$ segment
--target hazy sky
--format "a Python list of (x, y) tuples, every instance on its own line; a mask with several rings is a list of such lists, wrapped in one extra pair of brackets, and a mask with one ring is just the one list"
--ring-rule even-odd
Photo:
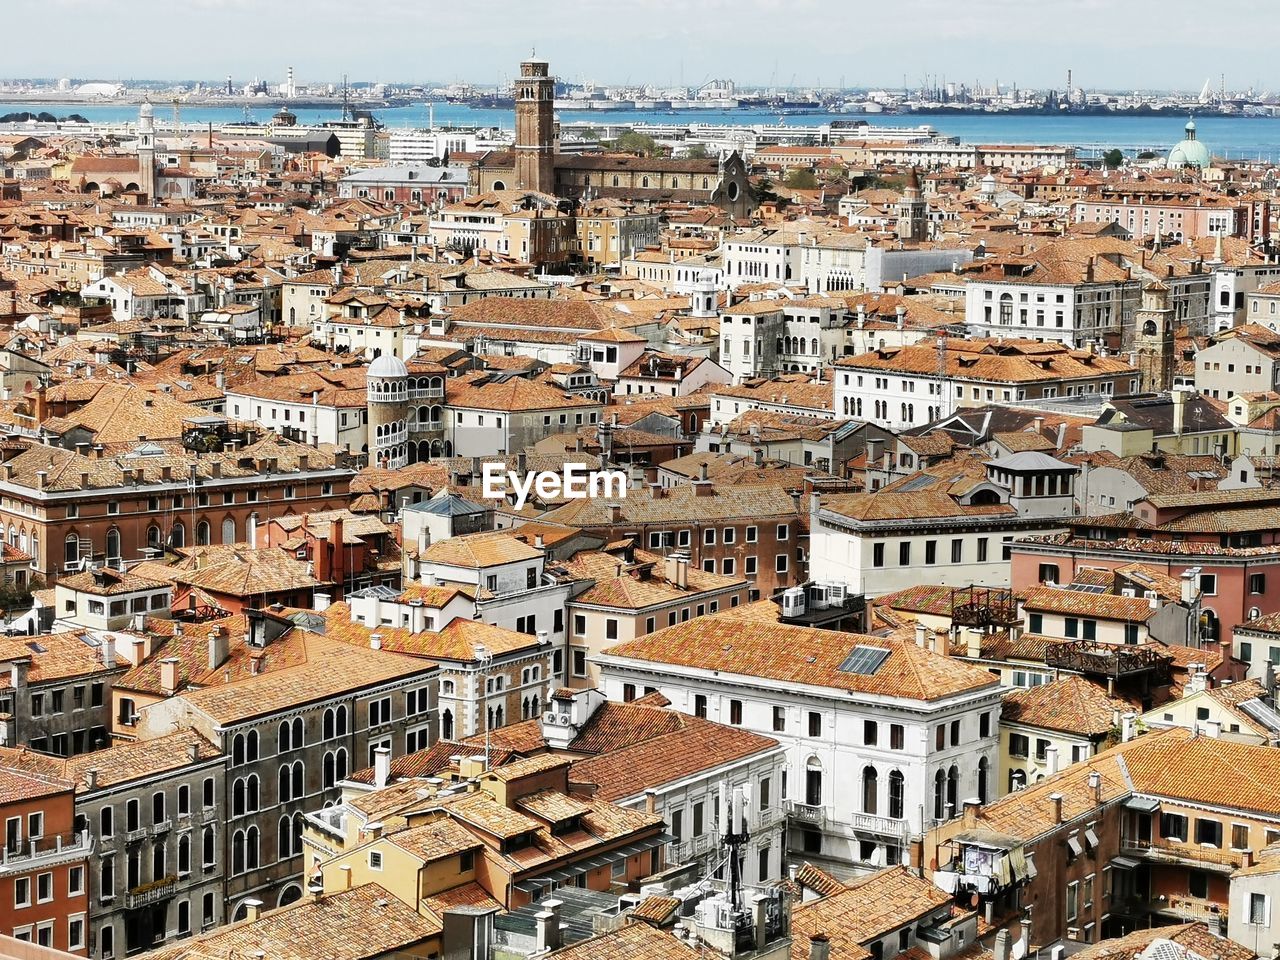
[(1280, 28), (1280, 3), (1240, 0), (1215, 19), (1203, 0), (856, 0), (255, 0), (1, 0), (5, 35), (0, 75), (97, 79), (262, 78), (278, 82), (292, 63), (299, 81), (332, 79), (346, 72), (355, 80), (495, 83), (535, 47), (563, 80), (696, 85), (714, 76), (747, 84), (881, 86), (919, 85), (925, 72), (956, 81), (1062, 87), (1069, 66), (1079, 86), (1115, 89), (1175, 88), (1198, 91), (1207, 77), (1225, 71), (1228, 88), (1280, 89), (1270, 45)]

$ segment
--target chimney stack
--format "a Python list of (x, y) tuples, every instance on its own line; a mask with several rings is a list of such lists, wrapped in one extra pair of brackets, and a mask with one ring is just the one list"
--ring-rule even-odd
[(1055, 792), (1049, 798), (1052, 805), (1053, 815), (1053, 822), (1058, 823), (1063, 823), (1063, 794)]
[(559, 949), (561, 945), (561, 933), (560, 910), (563, 902), (556, 900), (547, 900), (543, 904), (544, 909), (535, 915), (536, 935), (536, 945), (539, 953), (553, 952)]
[(1002, 928), (997, 933), (995, 938), (993, 950), (994, 960), (1010, 960), (1009, 930)]
[(175, 657), (169, 657), (160, 661), (160, 685), (165, 696), (171, 696), (176, 692), (178, 683), (178, 671), (179, 659)]
[(830, 960), (830, 943), (827, 934), (819, 932), (811, 935), (810, 939), (809, 960)]
[(391, 764), (391, 752), (387, 747), (382, 746), (375, 749), (374, 756), (375, 786), (380, 789), (386, 786), (389, 780)]

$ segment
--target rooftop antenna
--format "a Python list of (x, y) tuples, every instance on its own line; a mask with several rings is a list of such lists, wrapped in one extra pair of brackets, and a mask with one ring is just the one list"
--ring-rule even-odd
[(728, 790), (726, 783), (722, 781), (719, 788), (719, 809), (726, 826), (723, 836), (723, 843), (728, 849), (728, 856), (730, 871), (730, 895), (732, 907), (737, 910), (742, 907), (741, 851), (750, 840), (747, 806), (747, 799), (740, 789)]

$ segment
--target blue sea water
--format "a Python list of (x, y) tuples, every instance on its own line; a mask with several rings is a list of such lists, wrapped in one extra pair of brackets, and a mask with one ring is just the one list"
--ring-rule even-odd
[[(560, 111), (562, 123), (587, 122), (596, 124), (649, 123), (763, 124), (814, 125), (835, 120), (864, 120), (873, 125), (900, 127), (931, 125), (943, 134), (978, 143), (1008, 142), (1075, 145), (1084, 156), (1113, 147), (1132, 152), (1149, 149), (1164, 151), (1183, 138), (1184, 118), (1172, 116), (1031, 116), (1004, 114), (786, 114), (762, 110), (686, 110), (673, 113), (645, 111)], [(1198, 135), (1218, 157), (1280, 161), (1280, 118), (1204, 116), (1196, 119)], [(0, 103), (0, 114), (24, 110), (64, 116), (74, 112), (96, 122), (126, 122), (137, 118), (136, 104), (28, 104)], [(440, 102), (434, 105), (435, 124), (512, 127), (513, 119), (510, 109), (473, 109), (465, 105)], [(241, 107), (183, 106), (181, 116), (183, 124), (222, 124), (244, 120), (247, 112)], [(425, 103), (374, 111), (379, 120), (389, 127), (424, 127), (428, 124), (429, 109)], [(299, 123), (308, 124), (339, 118), (339, 109), (296, 109)], [(274, 105), (248, 109), (249, 120), (266, 123), (277, 110)], [(158, 102), (155, 113), (161, 122), (169, 120), (169, 110)]]

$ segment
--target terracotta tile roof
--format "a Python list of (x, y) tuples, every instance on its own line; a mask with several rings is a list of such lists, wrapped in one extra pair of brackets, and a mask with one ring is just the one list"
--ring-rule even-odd
[(802, 887), (814, 891), (822, 898), (847, 889), (846, 884), (812, 864), (805, 862), (796, 873), (795, 882)]
[[(912, 641), (773, 624), (760, 621), (741, 621), (732, 616), (701, 617), (606, 649), (603, 655), (683, 666), (881, 696), (895, 696), (926, 701), (996, 685), (996, 679), (986, 671), (916, 646)], [(858, 645), (887, 650), (888, 655), (873, 674), (860, 674), (841, 671), (840, 666)]]
[[(182, 699), (218, 723), (225, 726), (403, 678), (419, 676), (425, 681), (435, 675), (436, 664), (386, 650), (371, 650), (366, 642), (363, 648), (321, 635), (303, 631), (303, 662), (272, 668), (266, 663), (262, 673), (183, 693)], [(333, 670), (334, 662), (342, 662), (342, 671)]]
[(560, 824), (590, 812), (591, 807), (562, 792), (554, 790), (543, 790), (518, 797), (515, 805), (521, 810), (531, 814), (539, 819), (552, 824)]
[(442, 924), (434, 917), (423, 916), (377, 884), (370, 883), (345, 891), (326, 895), (313, 902), (305, 899), (264, 914), (257, 920), (222, 927), (147, 955), (152, 960), (237, 960), (242, 957), (262, 955), (269, 960), (369, 960), (402, 952), (419, 954), (427, 941), (439, 936)]
[(874, 606), (909, 612), (949, 617), (952, 613), (953, 588), (948, 586), (927, 584), (920, 584), (874, 598)]
[(309, 573), (309, 564), (279, 549), (256, 549), (247, 544), (199, 546), (181, 549), (186, 556), (173, 565), (150, 563), (143, 565), (146, 575), (198, 588), (209, 593), (239, 598), (267, 597), (272, 594), (315, 589), (323, 584)]
[[(698, 496), (689, 484), (671, 488), (660, 500), (649, 497), (629, 497), (614, 501), (602, 498), (574, 500), (545, 514), (541, 519), (581, 528), (606, 527), (737, 519), (758, 519), (763, 522), (775, 518), (795, 518), (797, 514), (795, 502), (787, 491), (771, 485), (746, 485), (715, 488), (710, 495)], [(615, 522), (611, 518), (611, 507), (615, 504), (621, 508), (621, 518)]]
[(1158, 939), (1171, 941), (1191, 952), (1187, 956), (1213, 957), (1219, 960), (1255, 960), (1257, 952), (1222, 936), (1212, 934), (1204, 923), (1197, 922), (1170, 926), (1161, 926), (1139, 930), (1123, 936), (1105, 940), (1090, 946), (1073, 955), (1073, 960), (1134, 960)]
[(1091, 593), (1064, 587), (1039, 586), (1027, 590), (1023, 605), (1025, 610), (1065, 614), (1073, 616), (1091, 616), (1099, 619), (1121, 621), (1132, 623), (1144, 623), (1159, 612), (1143, 597), (1128, 597), (1123, 595)]
[(425, 898), (423, 902), (437, 921), (442, 922), (445, 912), (456, 907), (477, 907), (499, 911), (502, 905), (496, 900), (479, 884), (473, 881), (433, 895)]
[(477, 569), (504, 564), (537, 559), (543, 557), (543, 551), (531, 545), (510, 531), (495, 530), (448, 538), (431, 544), (419, 557), (422, 562)]
[(689, 567), (686, 588), (677, 587), (666, 578), (662, 557), (637, 549), (634, 565), (629, 566), (612, 554), (594, 551), (581, 551), (563, 566), (576, 578), (595, 581), (588, 589), (574, 598), (573, 603), (600, 606), (630, 611), (637, 611), (652, 606), (695, 599), (698, 595), (746, 585), (746, 581), (740, 578), (709, 573)]
[(25, 748), (0, 748), (0, 767), (30, 772), (74, 782), (78, 791), (88, 790), (87, 777), (90, 770), (96, 771), (96, 790), (151, 777), (164, 772), (182, 769), (192, 763), (190, 752), (194, 749), (198, 762), (220, 757), (220, 752), (197, 732), (185, 729), (160, 737), (119, 743), (105, 749), (66, 758), (33, 752)]
[(661, 926), (666, 924), (672, 917), (681, 904), (680, 899), (675, 897), (651, 895), (643, 900), (632, 909), (631, 916), (635, 919)]
[(445, 405), (452, 408), (505, 412), (599, 408), (603, 405), (598, 401), (579, 395), (566, 394), (563, 389), (540, 381), (532, 381), (519, 376), (491, 381), (488, 374), (478, 373), (449, 379), (446, 383)]
[(576, 761), (570, 772), (571, 782), (593, 784), (599, 788), (594, 795), (614, 802), (641, 795), (644, 791), (774, 749), (779, 741), (736, 727), (726, 726), (695, 718), (686, 718), (680, 729), (625, 747), (605, 752), (598, 756)]
[[(253, 676), (255, 668), (264, 673), (306, 663), (306, 647), (303, 635), (295, 630), (287, 633), (259, 651), (246, 643), (247, 622), (243, 614), (197, 623), (152, 619), (147, 620), (146, 631), (159, 639), (150, 656), (117, 679), (115, 687), (162, 695), (161, 660), (177, 658), (177, 691), (183, 691), (189, 686), (206, 687), (227, 682), (227, 678), (241, 679)], [(215, 630), (225, 630), (228, 656), (213, 668), (209, 667), (209, 641)]]
[(914, 875), (906, 867), (896, 866), (887, 868), (857, 881), (820, 899), (798, 904), (793, 908), (791, 957), (795, 960), (806, 960), (809, 956), (813, 937), (821, 933), (830, 940), (832, 960), (847, 960), (869, 956), (864, 946), (884, 934), (908, 924), (948, 903), (951, 898), (930, 882)]
[(424, 824), (408, 828), (391, 834), (387, 839), (394, 845), (426, 863), (457, 856), (469, 850), (475, 850), (483, 845), (481, 840), (448, 816), (439, 816)]
[[(100, 648), (91, 647), (81, 639), (81, 632), (68, 632), (34, 637), (0, 637), (0, 664), (24, 658), (29, 660), (27, 679), (29, 684), (36, 685), (52, 681), (92, 675), (106, 670), (101, 661)], [(11, 670), (4, 670), (0, 675), (0, 688), (8, 688), (12, 682)]]
[[(1004, 383), (1048, 382), (1136, 374), (1136, 370), (1123, 360), (1070, 349), (1060, 344), (1046, 344), (1031, 340), (989, 339), (961, 340), (950, 338), (945, 341), (944, 357), (946, 376), (957, 380)], [(938, 371), (938, 348), (932, 343), (919, 343), (896, 348), (887, 348), (837, 360), (835, 366), (847, 369), (922, 375), (936, 375)]]
[(1116, 710), (1122, 713), (1132, 709), (1127, 702), (1107, 696), (1105, 691), (1080, 675), (1071, 675), (1047, 684), (1011, 692), (1004, 698), (1001, 715), (1002, 721), (1091, 737), (1102, 737), (1113, 729)]
[(512, 652), (536, 649), (539, 645), (537, 637), (483, 622), (456, 618), (437, 632), (427, 631), (413, 633), (406, 628), (384, 625), (368, 626), (351, 620), (350, 607), (345, 603), (335, 603), (325, 610), (325, 635), (331, 640), (353, 647), (368, 649), (371, 634), (378, 633), (382, 639), (382, 649), (415, 657), (469, 663), (477, 660), (476, 647), (484, 645), (495, 657)]
[[(52, 775), (30, 770), (21, 770), (3, 766), (0, 770), (0, 804), (31, 801), (40, 798), (74, 790), (74, 785), (71, 781), (59, 779)], [(0, 763), (5, 761), (0, 755)]]
[(98, 596), (110, 596), (146, 590), (154, 590), (164, 586), (164, 582), (141, 576), (133, 572), (121, 572), (108, 567), (93, 571), (86, 571), (62, 578), (58, 581), (61, 586), (73, 591)]

